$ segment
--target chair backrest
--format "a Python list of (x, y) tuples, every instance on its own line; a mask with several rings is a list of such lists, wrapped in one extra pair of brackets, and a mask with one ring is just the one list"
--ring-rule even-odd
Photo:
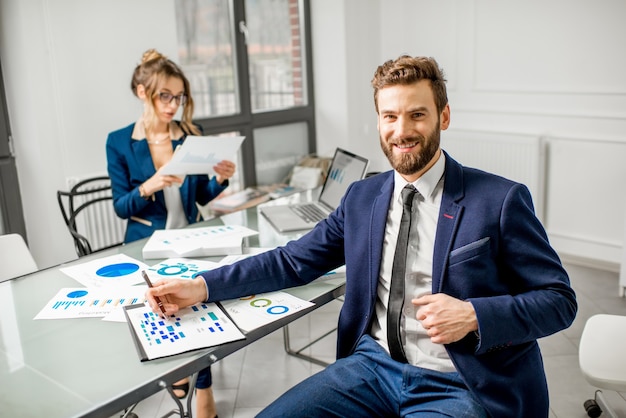
[(22, 236), (18, 234), (7, 234), (5, 235), (0, 235), (0, 266), (0, 282), (36, 271), (37, 265), (30, 252)]
[(81, 180), (68, 191), (57, 191), (57, 198), (64, 221), (74, 241), (76, 252), (79, 257), (122, 244), (126, 225), (125, 221), (116, 216), (113, 207), (110, 178), (106, 176), (101, 176)]

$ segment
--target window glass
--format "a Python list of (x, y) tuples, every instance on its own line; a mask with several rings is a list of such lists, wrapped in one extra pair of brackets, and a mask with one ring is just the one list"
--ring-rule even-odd
[[(195, 106), (193, 120), (204, 127), (205, 132), (211, 134), (238, 131), (247, 137), (239, 157), (247, 167), (238, 164), (242, 187), (273, 183), (292, 168), (293, 157), (315, 153), (315, 116), (311, 80), (307, 79), (311, 70), (309, 14), (310, 0), (174, 0), (178, 42), (178, 61), (189, 78)], [(288, 164), (283, 166), (284, 159), (273, 163), (270, 156), (282, 154), (282, 149), (289, 150), (292, 156)], [(291, 142), (286, 147), (273, 136), (274, 131)], [(256, 162), (262, 167), (253, 167)], [(284, 135), (286, 129), (291, 135)]]
[(255, 160), (255, 166), (257, 182), (260, 185), (267, 185), (284, 182), (294, 165), (299, 162), (302, 158), (308, 154), (308, 142), (307, 125), (305, 122), (297, 123), (255, 129), (254, 134)]
[(303, 88), (305, 76), (304, 72), (303, 29), (300, 0), (246, 0), (247, 42), (252, 112), (258, 112), (282, 109), (298, 106), (303, 106), (307, 104), (306, 89)]
[(190, 82), (191, 92), (195, 104), (194, 119), (235, 114), (240, 112), (240, 107), (236, 74), (233, 20), (230, 0), (175, 0), (175, 5), (178, 39), (178, 50), (179, 62)]

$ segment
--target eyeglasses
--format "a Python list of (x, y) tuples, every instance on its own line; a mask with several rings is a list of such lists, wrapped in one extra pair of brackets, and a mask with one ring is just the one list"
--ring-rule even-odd
[(174, 100), (175, 100), (177, 105), (183, 105), (186, 103), (187, 99), (187, 95), (183, 93), (177, 96), (167, 92), (160, 92), (159, 94), (159, 98), (161, 102), (165, 104), (169, 104)]

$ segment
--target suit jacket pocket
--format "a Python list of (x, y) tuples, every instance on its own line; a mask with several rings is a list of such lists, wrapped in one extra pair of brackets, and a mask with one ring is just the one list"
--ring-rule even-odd
[(464, 261), (483, 253), (487, 253), (489, 250), (489, 245), (490, 237), (485, 237), (483, 238), (463, 246), (451, 251), (449, 258), (449, 265), (453, 265)]

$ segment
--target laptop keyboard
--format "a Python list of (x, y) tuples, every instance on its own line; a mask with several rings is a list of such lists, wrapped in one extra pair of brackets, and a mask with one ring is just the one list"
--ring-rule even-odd
[(304, 204), (302, 205), (298, 205), (292, 206), (292, 210), (302, 218), (308, 222), (318, 222), (327, 217), (326, 213), (321, 210), (314, 204)]

